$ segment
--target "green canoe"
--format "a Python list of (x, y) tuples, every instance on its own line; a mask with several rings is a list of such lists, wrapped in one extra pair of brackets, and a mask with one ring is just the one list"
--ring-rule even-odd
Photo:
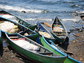
[[(21, 36), (23, 35), (17, 34), (6, 34), (7, 40), (7, 41), (12, 48), (20, 54), (27, 58), (32, 60), (35, 61), (43, 63), (64, 63), (64, 62), (66, 58), (66, 56), (63, 56), (57, 55), (45, 48), (32, 40), (28, 38)], [(21, 42), (21, 40), (22, 40), (22, 41)]]
[(35, 29), (36, 25), (32, 25), (25, 21), (17, 17), (12, 14), (10, 14), (10, 13), (3, 10), (1, 10), (0, 13), (0, 17), (1, 17), (14, 21), (27, 27), (33, 30)]
[[(40, 37), (41, 41), (44, 46), (45, 47), (49, 49), (53, 52), (56, 53), (57, 55), (60, 55), (60, 56), (67, 56), (68, 55), (62, 52), (59, 48), (57, 48), (57, 47), (55, 48), (56, 50), (53, 49), (51, 46), (47, 47), (48, 44), (45, 46), (45, 44), (46, 42), (51, 42), (51, 41), (47, 41), (47, 39), (42, 36), (42, 37)], [(64, 61), (64, 63), (81, 63), (78, 61), (72, 58), (68, 59), (69, 57)], [(33, 35), (30, 38), (35, 37)], [(34, 39), (36, 42), (37, 40)], [(28, 37), (27, 35), (26, 37)], [(19, 33), (22, 34), (22, 33)], [(60, 51), (61, 51), (61, 54)], [(70, 60), (70, 59), (72, 59)], [(57, 49), (56, 48), (57, 48)], [(53, 50), (53, 51), (52, 50)], [(62, 63), (63, 63), (63, 62)]]
[[(67, 57), (64, 62), (65, 63), (81, 63), (81, 62), (71, 57), (64, 52), (63, 51), (65, 50), (61, 50), (63, 49), (58, 46), (57, 47), (54, 41), (54, 39), (48, 38), (43, 36), (39, 34), (41, 36), (37, 36), (37, 39), (36, 37), (34, 38), (33, 39), (33, 34), (31, 37), (25, 36), (25, 37), (29, 38), (42, 45), (46, 48), (53, 52), (54, 53), (60, 56), (67, 56)], [(28, 32), (27, 31), (19, 34), (24, 35), (24, 33)]]
[[(38, 23), (37, 28), (38, 28), (38, 33), (39, 31), (43, 32), (44, 34), (41, 35), (40, 40), (41, 43), (44, 47), (48, 48), (50, 50), (56, 54), (60, 55), (60, 56), (66, 56), (67, 55), (67, 57), (66, 60), (64, 61), (64, 63), (81, 63), (81, 62), (71, 57), (66, 53), (65, 52), (62, 52), (66, 50), (64, 50), (58, 46), (57, 46), (57, 41), (55, 39), (59, 39), (56, 36), (55, 39), (54, 38), (52, 38), (52, 35), (50, 34), (51, 37), (48, 38), (48, 37), (45, 36), (46, 33), (48, 33), (47, 36), (50, 36), (48, 35), (50, 32), (46, 28), (43, 27), (43, 25), (41, 25), (41, 23)], [(67, 34), (65, 34), (65, 37), (67, 36)], [(66, 46), (65, 44), (64, 46)], [(45, 33), (44, 32), (45, 32)]]
[[(14, 33), (9, 33), (9, 32), (4, 31), (3, 29), (1, 29), (2, 30), (2, 39), (4, 39), (3, 37), (5, 35), (5, 39), (9, 40), (7, 41), (12, 48), (12, 45), (15, 50), (19, 53), (23, 55), (26, 56), (34, 60), (42, 62), (42, 63), (49, 63), (50, 62), (51, 63), (52, 62), (52, 63), (63, 63), (66, 58), (66, 56), (60, 56), (60, 55), (56, 55), (56, 54), (47, 51), (47, 50), (40, 45), (38, 47), (40, 47), (41, 49), (38, 49), (42, 51), (41, 53), (40, 52), (37, 54), (37, 52), (35, 51), (33, 52), (30, 50), (31, 51), (27, 50), (14, 43), (10, 38), (9, 36), (11, 36), (11, 38), (14, 38), (16, 41), (17, 39), (15, 39), (16, 38), (21, 36), (21, 37), (24, 37), (24, 38), (31, 43), (34, 43), (34, 45), (36, 45), (37, 46), (36, 43), (33, 42), (34, 39), (37, 39), (40, 36), (35, 32), (29, 29), (26, 27), (16, 23), (16, 22), (11, 21), (7, 19), (4, 19), (4, 18), (0, 17), (0, 26), (3, 22), (10, 22), (13, 23), (14, 25), (17, 25), (19, 30), (17, 32), (14, 32)], [(48, 53), (49, 55), (52, 54), (51, 56), (47, 56)], [(19, 44), (21, 44), (19, 41), (17, 41)], [(24, 46), (23, 44), (25, 44), (25, 42), (21, 45)], [(28, 44), (27, 45), (25, 45), (25, 47), (28, 46)], [(25, 35), (26, 32), (28, 35)], [(16, 36), (13, 36), (13, 35), (16, 35)], [(28, 38), (31, 38), (31, 39), (28, 39)], [(33, 39), (32, 41), (31, 39)], [(36, 52), (35, 54), (34, 52)], [(41, 56), (40, 54), (42, 54)], [(18, 38), (21, 39), (21, 38)], [(32, 47), (30, 46), (30, 47)], [(6, 24), (5, 24), (6, 25)], [(4, 26), (4, 25), (3, 25)], [(1, 28), (1, 27), (0, 27)], [(11, 36), (12, 35), (12, 36)], [(24, 35), (24, 36), (23, 36)], [(25, 36), (25, 37), (24, 37)], [(26, 38), (25, 38), (26, 37)], [(28, 47), (27, 47), (28, 48)]]
[[(67, 54), (66, 53), (61, 50), (63, 49), (59, 49), (61, 48), (55, 44), (55, 42), (50, 39), (43, 37), (41, 37), (41, 41), (42, 45), (50, 50), (55, 53), (61, 56), (66, 56)], [(65, 61), (63, 62), (66, 63), (81, 63), (81, 62), (73, 58), (68, 55)]]

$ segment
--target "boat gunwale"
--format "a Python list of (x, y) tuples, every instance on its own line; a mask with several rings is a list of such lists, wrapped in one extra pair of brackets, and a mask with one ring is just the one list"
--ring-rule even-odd
[[(46, 40), (44, 36), (43, 37), (43, 41), (44, 39), (45, 43), (49, 45), (49, 47), (53, 48), (55, 50), (65, 56), (68, 56), (66, 57), (78, 63), (82, 63), (82, 62), (75, 59), (71, 57), (65, 53), (63, 53), (65, 52), (61, 50), (57, 50), (60, 48), (57, 48), (57, 49), (51, 46)], [(54, 46), (58, 47), (60, 46), (57, 46), (53, 43)]]
[[(65, 31), (66, 35), (65, 33), (65, 36), (68, 37), (68, 32), (65, 26), (62, 22), (62, 20), (57, 17), (55, 17), (59, 19), (59, 22), (62, 27)], [(52, 25), (53, 25), (53, 24), (52, 23)], [(52, 32), (53, 34), (53, 31)], [(57, 36), (57, 35), (56, 34), (56, 36)]]
[[(35, 44), (33, 45), (36, 45), (44, 49), (45, 49), (50, 52), (52, 53), (54, 52), (52, 52), (48, 49), (42, 46), (36, 42), (30, 39), (25, 37), (26, 36), (22, 36), (25, 38), (33, 43)], [(48, 57), (51, 58), (63, 58), (67, 56), (49, 56), (43, 55), (39, 53), (35, 53), (29, 50), (24, 49), (27, 51), (29, 51), (35, 54)], [(18, 46), (18, 45), (13, 42), (8, 36), (8, 34), (6, 34), (6, 37), (14, 44)], [(18, 34), (16, 34), (21, 36), (23, 35)], [(19, 46), (20, 48), (25, 49), (23, 48)]]
[[(2, 11), (10, 15), (15, 17), (15, 18), (24, 22), (30, 25), (27, 27), (32, 27), (30, 26), (34, 27), (35, 26), (36, 28), (36, 25), (32, 25), (25, 21), (14, 15), (13, 14), (3, 10), (0, 10), (1, 11)], [(8, 19), (8, 18), (3, 17), (3, 18)], [(1, 15), (0, 17), (2, 17)], [(11, 19), (10, 18), (10, 20), (11, 20)], [(12, 21), (13, 21), (13, 20), (12, 19)], [(22, 23), (22, 25), (23, 25), (23, 24)]]

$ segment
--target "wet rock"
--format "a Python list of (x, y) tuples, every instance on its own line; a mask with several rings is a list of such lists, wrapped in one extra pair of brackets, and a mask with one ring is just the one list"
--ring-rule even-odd
[(74, 39), (73, 43), (77, 42), (75, 41)]
[(80, 16), (82, 20), (84, 20), (84, 16)]
[(12, 54), (11, 58), (15, 58), (14, 54), (13, 56)]
[(82, 59), (84, 58), (80, 58), (80, 61), (84, 60)]
[(9, 52), (9, 49), (5, 47), (4, 50), (4, 52)]
[(76, 33), (78, 34), (74, 34), (74, 36), (79, 37), (80, 35), (80, 33)]
[(72, 7), (79, 7), (81, 6), (76, 4), (77, 5), (75, 5), (75, 4), (71, 6)]
[(84, 41), (83, 43), (84, 39), (84, 30), (83, 32), (77, 33), (74, 35), (78, 37), (70, 43), (68, 47), (68, 51), (72, 52), (74, 54), (72, 55), (70, 56), (84, 63), (84, 58), (83, 60), (84, 56), (84, 52), (83, 54), (84, 50)]
[(22, 11), (20, 12), (26, 13), (26, 11)]

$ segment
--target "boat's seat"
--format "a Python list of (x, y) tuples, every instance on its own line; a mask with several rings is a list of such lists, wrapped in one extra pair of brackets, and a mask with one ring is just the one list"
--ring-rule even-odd
[(16, 36), (10, 36), (10, 39), (18, 39), (20, 37)]
[(65, 36), (66, 34), (66, 32), (53, 32), (58, 36)]
[(66, 36), (57, 36), (60, 38), (66, 38)]

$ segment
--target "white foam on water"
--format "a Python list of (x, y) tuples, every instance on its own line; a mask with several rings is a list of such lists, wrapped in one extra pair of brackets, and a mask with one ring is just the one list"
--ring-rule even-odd
[(76, 13), (83, 13), (84, 15), (84, 11), (76, 11)]
[[(49, 2), (56, 2), (61, 0), (42, 0), (40, 1)], [(39, 1), (40, 0), (38, 0), (38, 1)]]
[(53, 19), (45, 18), (29, 18), (25, 19), (26, 21), (28, 20), (31, 21), (29, 20), (33, 21), (37, 20), (38, 21), (53, 21)]
[(18, 23), (17, 19), (15, 19), (17, 18), (11, 15), (0, 15), (0, 17), (6, 18), (14, 21)]
[(44, 10), (32, 9), (28, 9), (20, 7), (13, 6), (5, 5), (0, 5), (0, 7), (1, 9), (12, 10), (20, 12), (25, 11), (23, 12), (32, 13), (46, 13), (48, 11)]
[(70, 21), (77, 22), (81, 20), (77, 18), (78, 19), (74, 18), (69, 18), (71, 19), (62, 19), (62, 21)]

